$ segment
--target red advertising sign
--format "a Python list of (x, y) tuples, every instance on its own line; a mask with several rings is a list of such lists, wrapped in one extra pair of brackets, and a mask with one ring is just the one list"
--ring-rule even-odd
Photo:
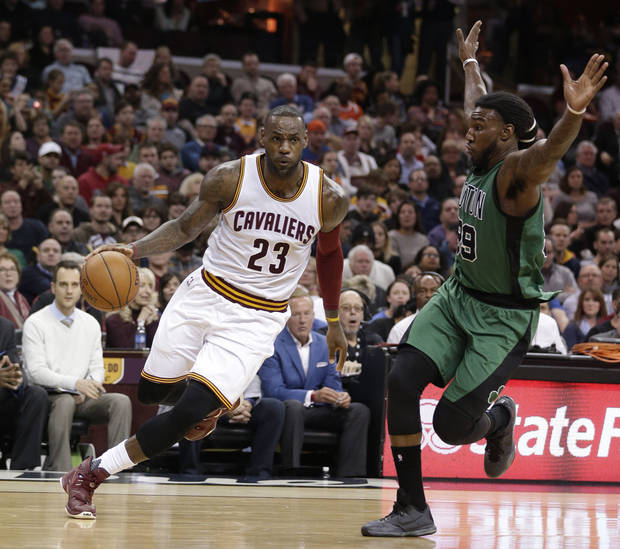
[[(514, 398), (517, 405), (517, 416), (515, 428), (516, 458), (510, 469), (503, 475), (502, 479), (583, 481), (590, 482), (620, 482), (620, 386), (609, 384), (565, 383), (523, 380), (511, 380), (503, 392)], [(421, 412), (423, 434), (422, 449), (423, 475), (427, 477), (480, 479), (486, 478), (483, 469), (484, 440), (465, 446), (451, 446), (446, 444), (433, 432), (432, 419), (435, 407), (442, 393), (441, 389), (430, 385), (422, 395)], [(385, 438), (383, 476), (395, 476), (395, 469), (389, 445), (389, 437)]]

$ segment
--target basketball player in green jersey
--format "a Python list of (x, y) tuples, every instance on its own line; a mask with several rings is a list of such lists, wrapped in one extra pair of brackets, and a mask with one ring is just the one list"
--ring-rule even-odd
[(508, 469), (515, 457), (513, 434), (516, 412), (515, 402), (508, 396), (498, 397), (526, 352), (537, 325), (540, 302), (550, 300), (554, 295), (542, 291), (543, 279), (541, 272), (544, 244), (542, 195), (540, 185), (547, 180), (578, 134), (586, 108), (605, 81), (603, 55), (593, 55), (579, 79), (574, 82), (565, 66), (561, 65), (566, 111), (545, 140), (535, 141), (537, 126), (530, 107), (517, 96), (502, 92), (487, 94), (475, 57), (481, 24), (478, 20), (464, 41), (462, 31), (458, 30), (459, 53), (465, 73), (465, 110), (471, 121), (466, 138), (474, 169), (466, 181), (459, 203), (459, 243), (453, 274), (421, 311), (403, 338), (388, 380), (388, 425), (399, 484), (397, 499), (391, 514), (362, 526), (362, 535), (386, 537), (419, 536), (435, 533), (436, 528), (424, 495), (421, 468), (422, 433), (419, 409), (420, 394), (430, 382), (442, 388), (448, 385), (434, 412), (433, 425), (435, 432), (449, 445), (469, 444), (486, 437), (484, 468), (489, 477), (498, 477)]

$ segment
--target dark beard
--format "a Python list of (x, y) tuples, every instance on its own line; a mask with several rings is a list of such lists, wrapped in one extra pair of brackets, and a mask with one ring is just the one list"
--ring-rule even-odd
[(283, 171), (280, 167), (275, 164), (267, 154), (265, 154), (265, 160), (269, 168), (269, 170), (278, 175), (278, 177), (285, 178), (292, 176), (296, 172), (298, 168), (299, 164), (293, 164), (291, 168), (287, 170)]
[(482, 174), (488, 171), (490, 167), (490, 160), (492, 156), (493, 156), (497, 149), (497, 142), (493, 142), (484, 150), (482, 152), (479, 159), (475, 161), (472, 155), (471, 161), (473, 168), (473, 172), (477, 175)]

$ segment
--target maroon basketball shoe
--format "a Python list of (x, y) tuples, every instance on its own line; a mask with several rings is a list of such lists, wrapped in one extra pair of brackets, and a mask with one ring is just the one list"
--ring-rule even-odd
[(60, 480), (61, 485), (63, 489), (69, 497), (66, 507), (66, 512), (71, 518), (92, 520), (96, 518), (96, 510), (92, 502), (93, 491), (110, 475), (105, 469), (98, 467), (91, 470), (92, 457), (89, 456), (77, 467), (66, 473)]
[[(218, 420), (222, 414), (228, 411), (227, 407), (222, 406), (209, 413), (205, 418), (196, 424), (186, 433), (184, 437), (186, 440), (193, 441), (199, 440), (204, 438), (214, 431)], [(240, 398), (233, 405), (231, 410), (235, 410), (240, 404)]]

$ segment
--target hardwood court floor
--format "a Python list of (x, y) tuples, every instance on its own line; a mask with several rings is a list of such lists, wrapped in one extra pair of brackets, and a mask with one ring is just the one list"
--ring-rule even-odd
[(0, 548), (72, 549), (213, 548), (237, 549), (269, 547), (299, 549), (339, 547), (357, 548), (516, 549), (620, 549), (620, 487), (550, 487), (507, 484), (449, 485), (430, 482), (427, 493), (438, 530), (435, 535), (421, 538), (389, 539), (365, 538), (360, 535), (360, 524), (389, 512), (395, 495), (395, 482), (390, 480), (369, 480), (357, 484), (334, 481), (275, 480), (259, 485), (239, 485), (233, 479), (211, 478), (195, 483), (181, 483), (177, 478), (122, 474), (118, 480), (109, 479), (98, 489), (95, 497), (98, 513), (97, 521), (83, 521), (67, 518), (64, 512), (65, 496), (60, 490), (56, 474), (24, 474), (2, 471), (0, 475)]

